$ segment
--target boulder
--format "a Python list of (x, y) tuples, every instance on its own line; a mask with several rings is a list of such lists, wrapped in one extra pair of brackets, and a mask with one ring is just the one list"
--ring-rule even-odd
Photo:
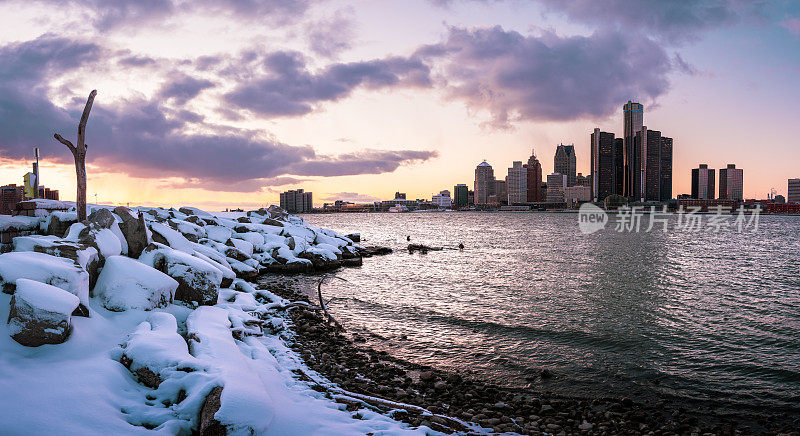
[(245, 263), (233, 258), (228, 258), (227, 260), (237, 277), (247, 280), (252, 279), (258, 276), (258, 269)]
[(226, 257), (234, 259), (241, 262), (245, 261), (251, 257), (244, 252), (235, 247), (231, 246), (224, 249), (224, 253)]
[(10, 336), (16, 341), (24, 346), (35, 347), (46, 344), (60, 344), (67, 340), (71, 331), (71, 315), (80, 304), (80, 300), (75, 295), (54, 286), (22, 278), (16, 281), (16, 291), (11, 301), (8, 322)]
[(215, 417), (216, 412), (221, 408), (221, 399), (223, 388), (218, 386), (212, 389), (205, 399), (200, 413), (199, 422), (199, 432), (200, 436), (223, 436), (227, 435), (227, 429)]
[(14, 251), (23, 252), (30, 252), (30, 251), (42, 253), (71, 260), (82, 267), (89, 275), (90, 282), (89, 283), (90, 289), (94, 287), (98, 275), (99, 257), (97, 249), (84, 244), (55, 237), (41, 236), (24, 236), (14, 238), (13, 243)]
[(124, 256), (113, 256), (108, 258), (93, 290), (94, 294), (106, 309), (113, 311), (140, 310), (149, 310), (160, 307), (164, 307), (171, 303), (175, 296), (179, 283), (169, 276), (145, 264)]
[(122, 222), (118, 225), (128, 245), (128, 256), (135, 258), (139, 256), (144, 249), (151, 241), (151, 234), (145, 222), (143, 214), (139, 211), (138, 217), (128, 208), (120, 206), (114, 209), (115, 213), (120, 217)]
[(98, 228), (110, 229), (111, 227), (116, 221), (112, 213), (108, 209), (102, 208), (98, 208), (93, 210), (87, 219), (88, 222)]
[(209, 213), (200, 209), (193, 207), (179, 207), (178, 211), (188, 216), (196, 216), (206, 218), (204, 217), (209, 217), (213, 216)]
[(0, 255), (0, 283), (5, 293), (14, 293), (18, 279), (24, 278), (55, 286), (64, 290), (78, 297), (83, 310), (88, 307), (89, 293), (89, 275), (81, 266), (70, 260), (36, 252), (12, 252)]
[(215, 225), (206, 225), (205, 228), (207, 237), (212, 240), (221, 243), (225, 243), (231, 238), (233, 231), (229, 228), (223, 226)]
[(193, 251), (192, 244), (188, 239), (179, 232), (162, 223), (150, 223), (150, 230), (152, 231), (153, 241), (170, 247), (174, 249), (189, 253)]
[(187, 217), (184, 221), (189, 222), (195, 224), (199, 226), (205, 226), (206, 224), (204, 220), (199, 217), (195, 215), (192, 215)]
[(48, 216), (46, 233), (49, 235), (53, 235), (60, 238), (64, 236), (71, 225), (77, 222), (77, 212), (55, 211)]
[[(100, 256), (100, 266), (102, 266), (105, 258), (122, 254), (122, 243), (116, 234), (109, 228), (103, 228), (98, 224), (92, 223), (88, 226), (84, 226), (78, 234), (77, 242), (93, 247), (97, 250)], [(71, 228), (71, 229), (84, 224), (76, 223)]]
[(361, 255), (365, 257), (370, 257), (376, 255), (385, 255), (390, 254), (394, 251), (391, 248), (379, 246), (369, 246), (361, 248)]
[[(236, 238), (232, 238), (227, 241), (227, 245), (234, 247), (238, 250), (245, 254), (248, 258), (253, 256), (254, 250), (254, 244), (248, 241), (241, 239)], [(244, 259), (238, 259), (243, 261)]]
[(354, 242), (360, 242), (361, 240), (360, 233), (351, 233), (344, 236)]
[(177, 281), (178, 285), (175, 295), (176, 300), (188, 302), (196, 302), (200, 305), (211, 305), (216, 304), (224, 273), (217, 267), (196, 256), (155, 244), (151, 244), (142, 254), (138, 260), (160, 271)]
[(265, 269), (267, 272), (278, 273), (292, 274), (299, 273), (307, 273), (313, 271), (313, 266), (310, 262), (306, 261), (292, 261), (284, 264), (280, 263), (274, 263), (265, 265)]

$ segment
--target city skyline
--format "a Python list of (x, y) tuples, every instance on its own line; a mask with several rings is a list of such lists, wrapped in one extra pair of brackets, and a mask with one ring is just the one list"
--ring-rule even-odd
[[(278, 203), (279, 192), (300, 188), (315, 192), (318, 204), (336, 199), (371, 201), (389, 198), (399, 186), (413, 197), (424, 197), (456, 183), (470, 182), (475, 163), (485, 158), (502, 168), (536, 148), (540, 156), (552, 156), (558, 143), (576, 144), (578, 172), (590, 173), (588, 134), (595, 127), (623, 136), (619, 107), (630, 99), (645, 105), (647, 125), (665, 131), (675, 142), (673, 197), (690, 191), (690, 171), (703, 161), (718, 169), (733, 161), (747, 170), (744, 198), (764, 198), (772, 188), (787, 196), (786, 179), (799, 177), (800, 148), (789, 127), (800, 110), (800, 86), (795, 77), (800, 68), (800, 5), (787, 3), (753, 6), (727, 1), (671, 4), (636, 2), (635, 11), (661, 17), (645, 27), (624, 8), (611, 7), (592, 15), (548, 1), (516, 2), (429, 1), (293, 3), (285, 9), (255, 6), (246, 12), (230, 1), (192, 11), (165, 1), (165, 7), (96, 10), (93, 2), (73, 1), (55, 16), (48, 1), (26, 3), (10, 0), (0, 3), (0, 77), (3, 81), (0, 128), (0, 181), (20, 184), (36, 146), (42, 148), (41, 180), (71, 200), (75, 187), (69, 153), (52, 139), (53, 132), (74, 130), (75, 109), (90, 89), (97, 88), (96, 112), (87, 127), (89, 196), (102, 202), (162, 205), (188, 203), (217, 208)], [(554, 172), (549, 159), (542, 159), (542, 175)], [(299, 83), (313, 84), (305, 92)]]

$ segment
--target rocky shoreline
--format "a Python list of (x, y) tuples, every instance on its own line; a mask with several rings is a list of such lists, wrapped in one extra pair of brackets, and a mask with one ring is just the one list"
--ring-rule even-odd
[[(689, 406), (679, 407), (661, 401), (654, 404), (639, 404), (627, 398), (570, 398), (550, 393), (504, 388), (455, 373), (416, 364), (367, 346), (363, 336), (340, 331), (327, 323), (319, 313), (298, 308), (290, 313), (295, 337), (292, 348), (301, 355), (306, 365), (347, 391), (420, 407), (434, 414), (442, 415), (477, 424), (487, 431), (526, 434), (594, 434), (598, 435), (629, 434), (653, 435), (694, 434), (736, 435), (743, 434), (800, 435), (800, 418), (786, 415), (765, 416), (746, 414), (734, 416)], [(469, 433), (467, 428), (454, 428), (452, 422), (415, 410), (400, 411), (364, 403), (347, 402), (349, 411), (371, 406), (413, 426), (424, 426), (447, 433), (456, 430)], [(267, 285), (271, 292), (291, 300), (309, 300), (306, 296), (284, 284)], [(544, 371), (539, 377), (546, 378), (552, 375)]]

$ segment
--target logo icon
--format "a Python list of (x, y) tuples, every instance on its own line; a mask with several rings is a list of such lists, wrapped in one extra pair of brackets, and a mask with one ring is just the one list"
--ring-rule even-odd
[(591, 203), (584, 203), (579, 209), (578, 218), (580, 231), (585, 234), (591, 234), (603, 229), (609, 220), (607, 213), (597, 206)]

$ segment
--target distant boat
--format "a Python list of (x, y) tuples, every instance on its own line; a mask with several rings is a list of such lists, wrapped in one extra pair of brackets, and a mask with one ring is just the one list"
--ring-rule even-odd
[(395, 213), (407, 212), (409, 211), (408, 206), (400, 204), (396, 204), (398, 205), (393, 206), (388, 209), (388, 212)]

